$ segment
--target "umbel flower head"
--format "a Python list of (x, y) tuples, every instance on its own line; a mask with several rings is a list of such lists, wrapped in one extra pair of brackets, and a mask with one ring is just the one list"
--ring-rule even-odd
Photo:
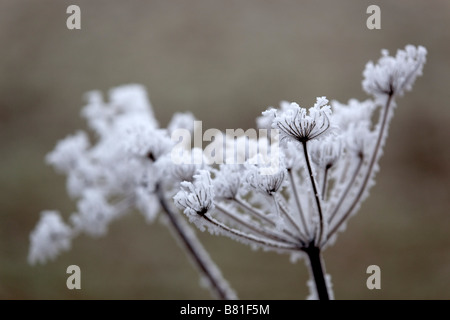
[(187, 181), (181, 182), (182, 189), (174, 196), (175, 204), (188, 215), (198, 215), (203, 216), (210, 210), (214, 208), (214, 187), (212, 183), (209, 171), (203, 170), (199, 170), (198, 174), (194, 176), (194, 182), (189, 182)]
[(404, 50), (398, 50), (395, 57), (389, 56), (388, 50), (382, 50), (382, 56), (375, 65), (373, 62), (368, 62), (363, 73), (364, 77), (362, 85), (366, 92), (375, 96), (392, 95), (403, 95), (405, 90), (411, 90), (413, 84), (418, 76), (422, 75), (423, 67), (426, 61), (427, 50), (421, 46), (416, 47), (411, 45), (407, 45)]
[(327, 105), (328, 101), (325, 97), (319, 97), (314, 106), (307, 111), (305, 108), (301, 108), (297, 103), (292, 103), (283, 110), (276, 110), (272, 108), (263, 113), (262, 115), (273, 116), (272, 128), (281, 130), (280, 131), (281, 140), (286, 139), (296, 140), (302, 143), (316, 138), (324, 134), (331, 126), (329, 118), (331, 114), (330, 106)]
[(279, 166), (270, 170), (272, 172), (262, 172), (265, 174), (262, 174), (261, 169), (265, 169), (254, 165), (250, 165), (248, 171), (246, 178), (246, 182), (251, 188), (264, 193), (271, 195), (277, 192), (280, 188), (284, 182), (285, 178), (286, 169), (280, 165)]

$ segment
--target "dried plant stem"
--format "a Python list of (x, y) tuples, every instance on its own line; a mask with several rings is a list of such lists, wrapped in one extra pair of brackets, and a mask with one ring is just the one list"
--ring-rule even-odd
[(261, 245), (273, 248), (275, 249), (291, 251), (294, 250), (299, 250), (302, 248), (296, 244), (289, 244), (276, 242), (255, 237), (255, 235), (247, 234), (239, 230), (233, 229), (211, 217), (207, 213), (201, 217), (214, 226), (239, 238)]
[(356, 206), (359, 202), (364, 192), (372, 174), (378, 155), (382, 145), (383, 139), (386, 135), (386, 131), (388, 128), (387, 124), (391, 105), (392, 103), (393, 94), (392, 89), (388, 96), (381, 119), (380, 127), (379, 132), (374, 150), (370, 159), (370, 161), (362, 183), (355, 198), (346, 212), (341, 218), (332, 230), (328, 233), (328, 238), (337, 231), (342, 224), (353, 211)]
[(274, 204), (279, 212), (284, 214), (282, 215), (287, 218), (288, 222), (297, 230), (300, 237), (301, 238), (295, 237), (295, 238), (299, 240), (302, 244), (303, 245), (306, 243), (302, 240), (307, 239), (302, 233), (301, 229), (297, 223), (294, 220), (290, 213), (285, 207), (282, 202), (280, 195), (277, 193), (275, 193), (270, 196), (274, 199)]
[(319, 234), (317, 238), (317, 242), (318, 246), (320, 246), (322, 242), (322, 237), (324, 229), (324, 224), (322, 210), (320, 198), (317, 188), (313, 172), (312, 171), (307, 148), (307, 143), (306, 141), (302, 141), (303, 150), (306, 163), (314, 194), (317, 206), (319, 217)]
[[(329, 223), (331, 224), (333, 221), (342, 204), (346, 198), (353, 184), (361, 169), (364, 157), (362, 151), (358, 156), (358, 163), (355, 170), (354, 171), (352, 177), (348, 183), (347, 187), (346, 188), (342, 194), (336, 206), (333, 211), (329, 217)], [(334, 227), (330, 232), (329, 235), (333, 234), (335, 230), (334, 231)]]
[(324, 172), (322, 188), (322, 200), (326, 201), (326, 194), (327, 188), (328, 182), (327, 184), (328, 176), (328, 172), (331, 167), (331, 165), (327, 165), (325, 168)]
[(258, 211), (254, 207), (250, 205), (244, 200), (239, 197), (232, 199), (243, 208), (246, 210), (255, 217), (263, 221), (273, 227), (275, 226), (275, 223), (264, 215), (264, 214)]
[(320, 300), (331, 300), (328, 292), (328, 288), (326, 283), (324, 266), (322, 261), (321, 252), (320, 248), (316, 247), (312, 241), (309, 246), (306, 248), (304, 250), (308, 257), (309, 258), (311, 275), (314, 280), (316, 287), (318, 298)]
[(297, 189), (292, 171), (292, 169), (290, 169), (286, 171), (288, 171), (288, 174), (291, 186), (292, 186), (292, 191), (294, 195), (294, 197), (301, 220), (301, 225), (304, 226), (305, 230), (305, 234), (308, 235), (308, 232), (306, 220), (304, 215), (303, 211), (298, 194)]
[(156, 192), (161, 206), (169, 219), (171, 227), (186, 250), (187, 254), (191, 257), (193, 262), (203, 275), (208, 279), (212, 291), (219, 299), (226, 300), (232, 300), (237, 298), (233, 294), (232, 290), (228, 287), (228, 283), (224, 280), (218, 270), (213, 270), (211, 261), (208, 254), (196, 237), (194, 236), (193, 232), (188, 235), (186, 231), (187, 225), (183, 226), (180, 218), (171, 209), (165, 199), (161, 186), (158, 184), (156, 187)]
[(230, 212), (218, 204), (216, 204), (216, 208), (226, 216), (231, 219), (233, 220), (245, 228), (261, 236), (277, 241), (291, 244), (295, 244), (293, 242), (288, 239), (287, 239), (280, 235), (270, 231), (270, 230), (263, 229), (258, 226), (248, 222), (242, 219), (238, 216), (237, 215)]

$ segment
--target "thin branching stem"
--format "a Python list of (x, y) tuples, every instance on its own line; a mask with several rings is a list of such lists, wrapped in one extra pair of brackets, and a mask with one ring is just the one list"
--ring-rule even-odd
[[(250, 205), (244, 200), (239, 197), (232, 199), (256, 218), (258, 218), (268, 223), (271, 227), (275, 227), (276, 226), (275, 222), (266, 217), (263, 213), (259, 211)], [(283, 229), (282, 231), (293, 239), (297, 241), (301, 241), (301, 239), (300, 239), (287, 230)]]
[[(168, 217), (173, 230), (185, 248), (188, 254), (201, 272), (208, 280), (214, 293), (219, 299), (226, 300), (234, 299), (235, 297), (230, 296), (230, 291), (224, 287), (225, 280), (219, 279), (220, 275), (212, 270), (210, 264), (204, 259), (209, 256), (198, 240), (193, 244), (194, 239), (192, 235), (188, 236), (185, 231), (177, 214), (172, 211), (165, 199), (162, 187), (158, 184), (155, 191), (159, 200), (161, 206)], [(200, 255), (199, 249), (202, 251)]]
[(302, 238), (296, 238), (303, 242), (307, 239), (303, 234), (298, 224), (296, 223), (291, 215), (283, 204), (280, 195), (277, 193), (270, 195), (273, 197), (275, 205), (279, 208), (281, 213), (283, 213), (283, 216), (285, 216), (290, 224), (298, 231), (299, 235)]
[(266, 229), (263, 229), (242, 219), (235, 214), (227, 210), (218, 204), (216, 204), (216, 209), (217, 209), (224, 214), (224, 215), (233, 220), (245, 228), (255, 233), (273, 240), (276, 241), (292, 244), (296, 244), (295, 243), (285, 238), (280, 235), (270, 231)]
[(342, 224), (352, 212), (364, 193), (364, 192), (372, 174), (373, 169), (376, 162), (379, 150), (380, 150), (383, 138), (385, 135), (385, 130), (387, 130), (387, 126), (386, 126), (391, 105), (393, 96), (392, 87), (387, 99), (387, 100), (381, 120), (380, 128), (375, 147), (362, 183), (355, 198), (346, 212), (341, 218), (331, 231), (329, 232), (328, 237), (329, 238), (337, 231)]
[(255, 217), (267, 223), (273, 227), (275, 226), (275, 223), (264, 215), (262, 212), (260, 212), (250, 205), (244, 200), (239, 197), (235, 197), (233, 200), (243, 208), (246, 210)]
[(315, 199), (317, 206), (319, 218), (319, 236), (318, 234), (317, 242), (319, 246), (322, 242), (322, 238), (324, 226), (324, 225), (321, 202), (319, 194), (317, 188), (313, 172), (311, 166), (307, 148), (307, 143), (306, 141), (302, 141), (303, 150), (306, 163), (314, 194)]
[(290, 183), (292, 188), (292, 192), (294, 196), (295, 201), (300, 217), (302, 226), (306, 229), (305, 230), (306, 238), (308, 238), (308, 230), (306, 220), (300, 201), (298, 194), (296, 185), (292, 171), (292, 169), (287, 169)]
[(342, 204), (346, 198), (355, 180), (359, 173), (362, 166), (364, 156), (362, 152), (361, 151), (358, 155), (358, 163), (355, 169), (351, 178), (346, 187), (339, 200), (329, 218), (330, 225), (333, 221)]
[(258, 238), (250, 234), (247, 234), (241, 231), (231, 228), (224, 224), (211, 217), (207, 213), (201, 217), (214, 226), (219, 228), (226, 232), (230, 233), (244, 240), (245, 240), (274, 249), (285, 250), (289, 251), (296, 250), (296, 251), (302, 248), (296, 244), (286, 244)]
[(326, 165), (324, 172), (323, 178), (322, 189), (322, 200), (324, 201), (326, 200), (326, 196), (328, 175), (329, 170), (331, 167), (331, 165)]

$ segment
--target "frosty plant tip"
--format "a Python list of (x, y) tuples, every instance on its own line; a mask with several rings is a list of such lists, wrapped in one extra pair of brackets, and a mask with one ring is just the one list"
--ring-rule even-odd
[(371, 97), (363, 102), (351, 99), (345, 104), (318, 97), (315, 104), (307, 109), (296, 103), (283, 101), (278, 108), (268, 108), (257, 120), (259, 137), (254, 130), (241, 131), (240, 137), (208, 129), (207, 141), (213, 141), (203, 149), (191, 144), (191, 134), (195, 134), (198, 123), (190, 113), (176, 114), (166, 129), (159, 128), (143, 88), (137, 85), (119, 87), (110, 92), (110, 103), (105, 103), (98, 92), (88, 93), (88, 105), (82, 110), (96, 136), (95, 143), (91, 143), (86, 133), (80, 132), (61, 141), (47, 157), (47, 161), (67, 177), (67, 191), (77, 202), (78, 211), (69, 217), (69, 222), (65, 223), (58, 212), (45, 211), (31, 236), (29, 263), (44, 262), (70, 247), (71, 241), (82, 232), (95, 236), (104, 235), (110, 222), (135, 208), (143, 213), (150, 223), (160, 211), (216, 298), (233, 299), (237, 297), (181, 215), (174, 211), (173, 205), (179, 208), (194, 225), (215, 235), (224, 235), (253, 247), (290, 254), (293, 260), (303, 256), (312, 277), (308, 282), (311, 299), (334, 299), (330, 277), (326, 272), (322, 255), (323, 250), (335, 241), (339, 231), (343, 231), (349, 218), (356, 213), (372, 186), (396, 103), (396, 98), (411, 89), (416, 78), (421, 74), (426, 58), (426, 48), (408, 45), (393, 57), (385, 49), (377, 63), (369, 62), (364, 71), (363, 88)]

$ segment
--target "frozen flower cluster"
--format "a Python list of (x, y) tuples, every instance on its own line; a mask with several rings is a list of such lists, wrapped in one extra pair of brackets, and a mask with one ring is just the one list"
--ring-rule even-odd
[(87, 104), (81, 111), (93, 133), (80, 131), (58, 142), (54, 150), (47, 155), (46, 160), (59, 172), (67, 176), (67, 193), (77, 202), (77, 211), (70, 215), (66, 224), (58, 212), (43, 212), (40, 220), (30, 236), (31, 243), (28, 259), (31, 264), (42, 263), (54, 258), (61, 252), (69, 249), (72, 241), (77, 235), (84, 233), (93, 236), (102, 236), (106, 234), (110, 223), (128, 212), (137, 211), (143, 214), (148, 222), (153, 222), (160, 211), (164, 211), (169, 217), (170, 225), (191, 254), (196, 254), (195, 261), (206, 277), (205, 283), (211, 282), (221, 298), (234, 298), (234, 295), (188, 225), (174, 215), (173, 210), (165, 201), (173, 195), (174, 189), (181, 181), (192, 180), (194, 175), (201, 165), (175, 165), (170, 160), (170, 152), (174, 143), (171, 139), (171, 131), (180, 128), (192, 130), (195, 119), (191, 113), (176, 113), (166, 128), (160, 128), (155, 118), (144, 87), (132, 84), (114, 88), (109, 93), (109, 101), (105, 102), (100, 92), (91, 92), (87, 94)]
[[(267, 135), (254, 138), (224, 135), (226, 140), (216, 139), (204, 149), (198, 148), (176, 149), (170, 135), (178, 129), (194, 131), (194, 118), (190, 113), (176, 114), (165, 130), (159, 127), (144, 89), (136, 85), (119, 87), (110, 92), (109, 102), (104, 102), (98, 91), (88, 94), (88, 105), (82, 110), (95, 136), (91, 139), (86, 132), (79, 132), (59, 142), (47, 158), (48, 163), (67, 176), (67, 191), (77, 202), (78, 211), (72, 214), (67, 226), (56, 212), (45, 213), (31, 236), (30, 263), (42, 262), (69, 248), (71, 240), (82, 232), (95, 236), (105, 234), (109, 223), (132, 209), (138, 209), (152, 222), (159, 211), (164, 211), (186, 248), (221, 298), (235, 298), (234, 294), (184, 221), (172, 211), (172, 204), (179, 208), (194, 225), (215, 235), (224, 235), (253, 247), (290, 254), (293, 260), (303, 256), (311, 274), (311, 298), (328, 299), (333, 297), (331, 277), (326, 274), (321, 253), (328, 246), (334, 242), (339, 231), (344, 230), (348, 219), (356, 213), (374, 183), (374, 179), (396, 105), (396, 98), (412, 88), (413, 83), (422, 72), (426, 57), (426, 48), (408, 45), (393, 57), (384, 49), (378, 63), (369, 62), (363, 73), (362, 87), (371, 97), (364, 101), (350, 100), (346, 103), (330, 101), (325, 97), (319, 97), (311, 108), (305, 108), (294, 102), (282, 101), (279, 108), (270, 107), (257, 118), (257, 126)], [(220, 163), (210, 160), (217, 159), (217, 155), (225, 155)]]
[[(426, 49), (421, 47), (408, 46), (392, 58), (384, 49), (377, 65), (369, 61), (364, 71), (363, 89), (374, 97), (361, 102), (354, 99), (345, 104), (319, 97), (314, 106), (308, 109), (301, 107), (296, 103), (282, 102), (279, 109), (270, 108), (257, 119), (259, 127), (278, 132), (280, 137), (279, 166), (269, 174), (260, 172), (269, 163), (253, 162), (249, 159), (242, 165), (223, 164), (219, 167), (209, 166), (202, 170), (209, 170), (212, 178), (203, 171), (189, 187), (180, 191), (175, 197), (175, 203), (203, 230), (207, 229), (214, 234), (222, 234), (255, 247), (289, 253), (295, 258), (305, 256), (311, 270), (311, 275), (315, 280), (317, 292), (312, 292), (311, 297), (328, 298), (333, 296), (330, 279), (318, 284), (317, 279), (327, 279), (320, 255), (321, 251), (335, 241), (338, 231), (344, 230), (349, 217), (356, 213), (372, 186), (395, 106), (395, 98), (411, 88), (414, 81), (421, 74), (426, 58)], [(260, 141), (250, 139), (249, 144), (259, 145)], [(264, 155), (255, 155), (260, 159), (269, 159)], [(213, 188), (215, 192), (204, 193)]]
[[(159, 129), (144, 88), (138, 85), (128, 85), (110, 90), (110, 102), (104, 102), (100, 92), (90, 92), (87, 96), (88, 103), (81, 112), (94, 132), (91, 140), (87, 132), (80, 131), (58, 142), (54, 150), (46, 156), (46, 161), (59, 172), (67, 176), (67, 192), (77, 203), (77, 211), (70, 215), (70, 239), (83, 232), (93, 236), (100, 236), (106, 234), (108, 226), (112, 221), (134, 208), (138, 208), (151, 222), (159, 211), (159, 203), (154, 194), (155, 185), (161, 175), (160, 160), (169, 151), (172, 143), (168, 131)], [(45, 260), (45, 250), (37, 260), (37, 254), (29, 256), (31, 263)], [(31, 244), (31, 252), (37, 252), (34, 247), (38, 237), (33, 237)], [(46, 223), (43, 215), (41, 223)]]

